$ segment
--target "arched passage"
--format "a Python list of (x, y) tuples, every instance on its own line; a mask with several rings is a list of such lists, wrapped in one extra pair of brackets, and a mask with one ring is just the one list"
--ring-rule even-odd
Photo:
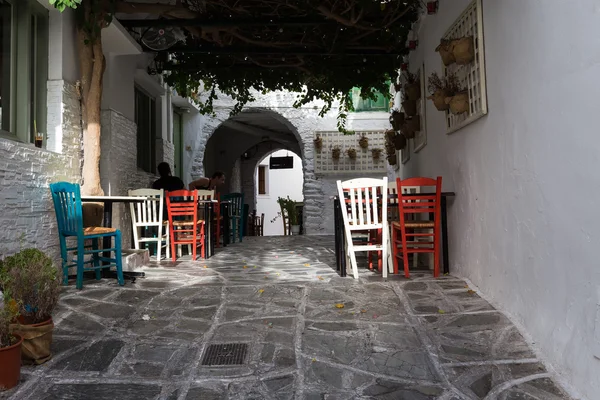
[(195, 157), (197, 164), (202, 154), (201, 162), (203, 173), (209, 176), (216, 171), (224, 171), (228, 180), (225, 187), (220, 188), (220, 193), (240, 192), (244, 193), (244, 201), (249, 207), (250, 212), (256, 209), (256, 195), (258, 191), (256, 176), (257, 165), (269, 154), (277, 150), (283, 149), (295, 154), (301, 159), (304, 145), (294, 126), (282, 116), (275, 112), (262, 109), (250, 109), (222, 121), (209, 135), (205, 146), (199, 150)]
[[(276, 150), (269, 153), (256, 163), (254, 170), (256, 198), (256, 209), (257, 215), (265, 214), (263, 230), (265, 236), (279, 236), (284, 234), (283, 222), (280, 215), (280, 207), (277, 201), (279, 197), (288, 198), (300, 203), (304, 201), (303, 190), (303, 171), (300, 157), (293, 152), (286, 150)], [(269, 169), (270, 157), (284, 157), (286, 156), (292, 157), (293, 163), (293, 168), (287, 169)]]

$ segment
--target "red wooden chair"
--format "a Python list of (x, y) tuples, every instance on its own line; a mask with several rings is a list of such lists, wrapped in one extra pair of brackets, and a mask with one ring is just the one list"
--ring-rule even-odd
[[(397, 177), (398, 199), (398, 207), (399, 221), (392, 223), (392, 242), (394, 273), (398, 275), (398, 258), (403, 258), (405, 277), (410, 278), (408, 253), (433, 253), (434, 263), (434, 277), (439, 277), (440, 235), (441, 207), (441, 197), (442, 177), (435, 179), (418, 177), (401, 180)], [(416, 187), (435, 187), (435, 193), (429, 193), (421, 188), (421, 193), (408, 195), (402, 188), (407, 186)], [(424, 214), (434, 216), (433, 220), (420, 218)]]
[(192, 260), (196, 260), (197, 252), (197, 247), (201, 246), (201, 256), (205, 259), (205, 221), (198, 218), (198, 191), (178, 190), (179, 191), (166, 192), (167, 205), (171, 237), (171, 253), (174, 261), (176, 261), (176, 245), (192, 245)]

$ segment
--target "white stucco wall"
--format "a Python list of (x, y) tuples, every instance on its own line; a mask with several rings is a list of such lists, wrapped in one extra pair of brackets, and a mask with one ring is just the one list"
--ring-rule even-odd
[[(445, 135), (443, 114), (435, 110), (430, 101), (427, 105), (428, 144), (420, 153), (412, 155), (403, 175), (443, 176), (445, 190), (455, 190), (456, 198), (449, 210), (451, 273), (470, 278), (492, 301), (511, 314), (534, 339), (535, 345), (561, 376), (587, 399), (600, 399), (600, 360), (592, 353), (599, 348), (594, 332), (600, 332), (598, 317), (600, 278), (597, 250), (600, 246), (597, 203), (600, 193), (598, 166), (600, 139), (598, 132), (597, 94), (600, 88), (599, 16), (600, 6), (596, 0), (547, 0), (542, 2), (506, 0), (483, 2), (487, 88), (489, 115), (451, 135)], [(468, 0), (440, 1), (439, 14), (426, 17), (420, 30), (418, 50), (411, 55), (410, 64), (414, 67), (424, 61), (427, 76), (433, 71), (441, 72), (441, 62), (434, 50), (444, 32), (468, 4)]]
[[(262, 195), (258, 193), (258, 185), (255, 186), (257, 192), (256, 199), (256, 205), (257, 215), (265, 214), (263, 229), (264, 236), (275, 236), (284, 234), (283, 226), (281, 218), (277, 218), (276, 222), (270, 223), (277, 215), (280, 211), (280, 207), (276, 200), (280, 197), (285, 198), (289, 196), (294, 201), (301, 202), (304, 200), (302, 190), (303, 182), (302, 159), (295, 154), (284, 150), (280, 150), (269, 155), (260, 162), (260, 165), (266, 166), (266, 194)], [(292, 169), (269, 170), (269, 160), (271, 156), (274, 157), (279, 157), (292, 156), (294, 165)], [(258, 167), (254, 172), (256, 183), (258, 178)]]

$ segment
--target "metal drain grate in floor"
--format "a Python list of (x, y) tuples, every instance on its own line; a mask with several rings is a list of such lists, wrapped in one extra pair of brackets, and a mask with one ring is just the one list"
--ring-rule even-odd
[(205, 352), (201, 365), (206, 366), (243, 365), (245, 361), (248, 348), (248, 344), (244, 343), (230, 343), (228, 344), (214, 344), (209, 346)]

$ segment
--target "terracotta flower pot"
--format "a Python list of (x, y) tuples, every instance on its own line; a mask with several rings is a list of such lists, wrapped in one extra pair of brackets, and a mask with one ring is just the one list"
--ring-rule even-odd
[(23, 340), (23, 338), (16, 334), (12, 334), (17, 340), (17, 342), (11, 346), (0, 348), (0, 388), (6, 389), (10, 389), (14, 387), (18, 384), (20, 378), (21, 362), (21, 351)]
[(454, 114), (461, 114), (469, 111), (469, 99), (468, 92), (464, 91), (457, 94), (451, 97), (447, 97), (445, 101), (448, 105), (451, 113)]
[(406, 96), (408, 100), (416, 101), (417, 100), (421, 97), (421, 88), (420, 83), (416, 82), (417, 83), (408, 84), (404, 86)]
[(432, 100), (434, 105), (438, 111), (445, 111), (449, 109), (449, 105), (446, 102), (446, 98), (448, 97), (448, 93), (441, 89), (436, 91), (433, 95), (429, 96), (428, 99)]
[(10, 325), (11, 333), (16, 334), (23, 338), (22, 351), (23, 364), (33, 364), (40, 365), (51, 359), (52, 356), (50, 348), (52, 343), (54, 326), (52, 318), (41, 323), (33, 324), (24, 324), (25, 321), (19, 316), (19, 323)]
[(417, 110), (416, 101), (412, 100), (404, 100), (406, 101), (402, 102), (402, 106), (407, 117), (408, 116), (414, 116), (417, 114)]
[(368, 147), (368, 138), (365, 136), (364, 136), (359, 139), (359, 146), (363, 149), (367, 149)]
[(338, 148), (336, 148), (332, 150), (332, 159), (337, 160), (339, 160), (341, 154), (341, 150)]
[(464, 65), (468, 64), (472, 62), (474, 58), (474, 45), (473, 36), (465, 37), (459, 39), (453, 40), (452, 52), (457, 64)]
[(351, 148), (352, 149), (347, 150), (347, 154), (348, 156), (351, 160), (355, 160), (357, 156), (357, 153), (355, 149)]
[(393, 154), (388, 156), (388, 163), (391, 165), (396, 165), (397, 163), (397, 158), (396, 154)]

